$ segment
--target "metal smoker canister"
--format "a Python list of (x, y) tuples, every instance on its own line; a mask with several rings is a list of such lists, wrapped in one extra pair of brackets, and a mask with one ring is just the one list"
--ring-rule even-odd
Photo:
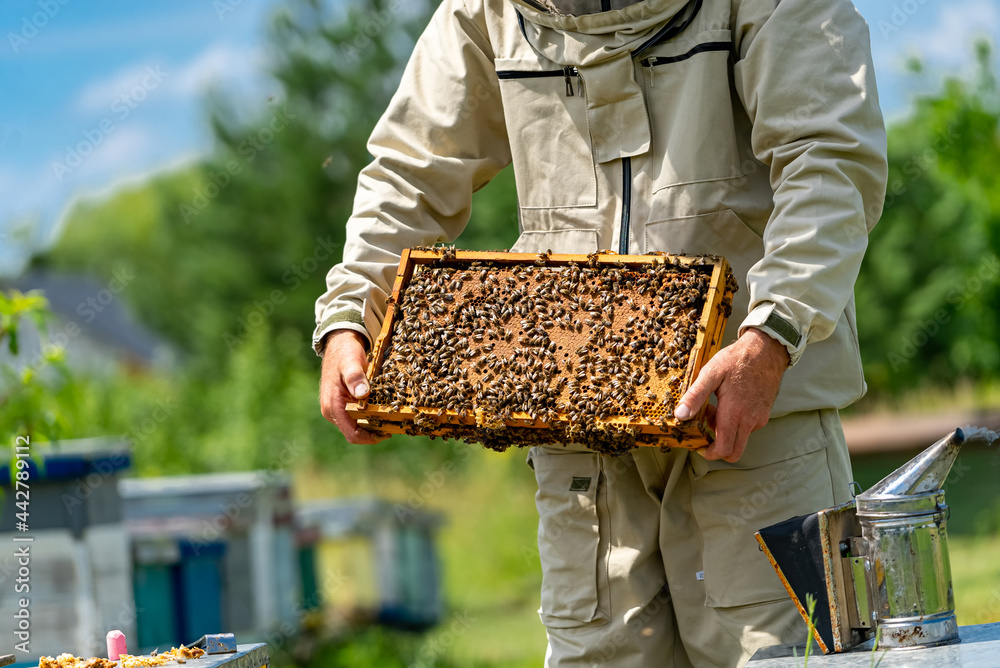
[(942, 487), (965, 438), (962, 430), (958, 429), (857, 497), (857, 514), (866, 551), (866, 578), (878, 632), (878, 648), (898, 648), (937, 645), (958, 641), (958, 635), (946, 530), (947, 508)]

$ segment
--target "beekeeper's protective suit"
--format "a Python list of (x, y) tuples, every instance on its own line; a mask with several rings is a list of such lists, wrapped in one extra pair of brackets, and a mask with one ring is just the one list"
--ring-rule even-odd
[(867, 26), (848, 0), (444, 0), (413, 53), (397, 93), (369, 141), (374, 160), (361, 174), (343, 259), (328, 275), (329, 290), (317, 302), (314, 344), (320, 353), (328, 333), (349, 328), (373, 340), (380, 329), (401, 249), (456, 239), (469, 218), (471, 195), (513, 160), (521, 231), (515, 251), (585, 253), (604, 248), (635, 254), (657, 251), (722, 254), (732, 265), (740, 284), (725, 344), (752, 327), (784, 345), (789, 362), (767, 426), (754, 432), (738, 462), (710, 461), (686, 451), (643, 448), (613, 459), (575, 447), (533, 448), (528, 456), (538, 481), (539, 545), (544, 574), (540, 616), (548, 631), (550, 666), (736, 666), (762, 645), (805, 639), (805, 627), (752, 536), (757, 528), (848, 499), (850, 467), (837, 412), (864, 393), (854, 318), (853, 287), (871, 229), (880, 215), (886, 175), (885, 134), (876, 94)]

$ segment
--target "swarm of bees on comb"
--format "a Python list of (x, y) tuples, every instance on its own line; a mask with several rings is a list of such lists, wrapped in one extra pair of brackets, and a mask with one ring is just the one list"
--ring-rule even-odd
[(375, 347), (369, 373), (373, 387), (367, 403), (348, 407), (354, 416), (366, 419), (369, 429), (458, 438), (500, 451), (512, 446), (577, 442), (602, 453), (619, 454), (639, 445), (706, 445), (704, 422), (678, 423), (673, 417), (673, 409), (696, 370), (718, 348), (736, 285), (727, 263), (718, 257), (624, 256), (602, 253), (579, 256), (459, 252), (449, 248), (423, 248), (405, 253), (383, 332)]

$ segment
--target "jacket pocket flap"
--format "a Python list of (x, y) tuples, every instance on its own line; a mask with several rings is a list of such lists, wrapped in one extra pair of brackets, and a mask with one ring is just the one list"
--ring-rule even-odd
[(536, 502), (539, 515), (538, 541), (543, 574), (540, 615), (543, 624), (550, 628), (575, 628), (589, 623), (607, 621), (607, 615), (600, 605), (598, 588), (600, 535), (598, 512), (598, 497), (600, 481), (600, 466), (597, 455), (591, 452), (566, 451), (534, 448), (529, 459), (538, 483)]
[(697, 492), (692, 499), (692, 509), (704, 538), (703, 565), (707, 606), (723, 608), (759, 604), (785, 599), (789, 596), (769, 561), (760, 551), (754, 537), (755, 531), (793, 516), (808, 514), (835, 505), (830, 474), (827, 467), (825, 450), (820, 450), (751, 470), (716, 470), (695, 482)]

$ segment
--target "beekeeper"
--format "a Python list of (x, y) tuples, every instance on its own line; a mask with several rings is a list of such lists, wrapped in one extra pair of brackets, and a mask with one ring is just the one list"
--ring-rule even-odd
[(850, 464), (837, 412), (864, 394), (852, 292), (870, 232), (881, 212), (886, 176), (886, 139), (877, 97), (867, 26), (849, 0), (444, 0), (417, 45), (389, 107), (369, 139), (373, 161), (361, 173), (342, 262), (328, 273), (328, 291), (317, 301), (314, 346), (324, 356), (320, 395), (322, 411), (353, 444), (380, 441), (344, 413), (347, 400), (366, 396), (365, 350), (379, 330), (402, 249), (456, 239), (468, 221), (472, 194), (513, 161), (521, 225), (515, 252), (716, 253), (730, 260), (740, 284), (724, 347), (705, 368), (675, 410), (678, 418), (694, 414), (714, 393), (715, 444), (700, 452), (640, 448), (620, 457), (603, 456), (574, 445), (532, 448), (528, 458), (538, 480), (539, 544), (543, 573), (540, 615), (548, 632), (547, 666), (740, 666), (758, 647), (805, 639), (805, 625), (752, 537), (756, 529), (849, 499)]

